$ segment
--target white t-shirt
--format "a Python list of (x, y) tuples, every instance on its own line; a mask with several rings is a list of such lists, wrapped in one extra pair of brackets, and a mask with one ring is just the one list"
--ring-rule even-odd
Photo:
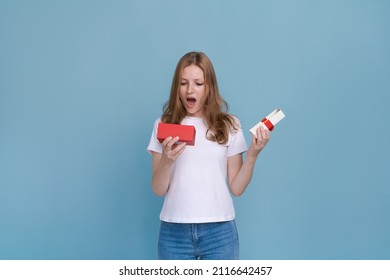
[[(196, 130), (195, 146), (186, 146), (185, 150), (173, 164), (169, 188), (166, 194), (160, 217), (161, 221), (180, 223), (203, 223), (210, 222), (229, 221), (235, 219), (235, 214), (233, 202), (227, 184), (227, 158), (247, 151), (247, 145), (241, 127), (235, 132), (230, 134), (227, 144), (222, 145), (207, 139), (206, 134), (207, 128), (202, 118), (194, 117), (185, 117), (181, 124), (195, 126)], [(152, 134), (147, 150), (162, 153), (162, 144), (157, 141), (157, 127), (161, 120), (159, 117), (155, 122)]]

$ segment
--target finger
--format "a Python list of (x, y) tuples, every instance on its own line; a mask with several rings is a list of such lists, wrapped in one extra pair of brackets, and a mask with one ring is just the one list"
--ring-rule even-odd
[(263, 139), (263, 134), (264, 128), (261, 126), (260, 125), (256, 131), (257, 138), (257, 142), (261, 142)]
[(262, 128), (261, 131), (262, 138), (263, 140), (267, 139), (267, 134), (269, 134), (269, 130), (264, 128)]
[(173, 148), (172, 147), (179, 139), (179, 137), (173, 137), (175, 138), (169, 137), (171, 138), (170, 141), (169, 140), (166, 146), (169, 148)]
[(162, 143), (163, 146), (165, 146), (169, 143), (168, 142), (172, 140), (172, 137), (170, 136), (166, 138)]
[(261, 149), (265, 146), (269, 139), (269, 137), (270, 131), (268, 129), (263, 127), (259, 127), (257, 132), (258, 134), (257, 142), (255, 143), (255, 147), (259, 149)]
[(172, 150), (172, 159), (175, 160), (184, 152), (186, 145), (186, 143), (182, 143), (178, 145)]
[[(252, 133), (252, 144), (255, 145), (257, 141), (257, 136), (253, 135)], [(256, 135), (257, 135), (257, 129), (256, 131)]]
[(270, 131), (268, 130), (265, 131), (266, 139), (269, 140), (270, 138)]
[(179, 155), (184, 151), (186, 147), (186, 143), (184, 142), (180, 144), (175, 148), (175, 152)]

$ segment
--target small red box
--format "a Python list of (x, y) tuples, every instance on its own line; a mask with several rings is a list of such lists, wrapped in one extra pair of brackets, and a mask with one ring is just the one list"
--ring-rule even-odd
[(158, 126), (157, 138), (159, 142), (163, 142), (167, 137), (174, 137), (178, 136), (179, 138), (178, 142), (184, 142), (188, 145), (193, 146), (195, 145), (195, 139), (196, 131), (194, 126), (186, 125), (173, 124), (163, 123), (159, 123)]

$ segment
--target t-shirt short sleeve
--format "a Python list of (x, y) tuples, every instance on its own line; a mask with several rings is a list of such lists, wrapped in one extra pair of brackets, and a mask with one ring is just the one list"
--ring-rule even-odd
[(241, 125), (238, 119), (236, 119), (236, 121), (238, 125), (238, 130), (231, 133), (229, 137), (230, 137), (228, 147), (227, 156), (230, 157), (247, 151), (248, 148), (246, 142), (245, 137), (244, 137)]
[(158, 125), (161, 121), (161, 119), (160, 118), (155, 121), (152, 133), (147, 150), (149, 153), (153, 152), (162, 153), (162, 144), (158, 141), (157, 137), (157, 133)]

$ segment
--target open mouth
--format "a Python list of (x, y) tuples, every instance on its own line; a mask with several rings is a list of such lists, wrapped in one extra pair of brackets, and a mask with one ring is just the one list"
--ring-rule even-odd
[(187, 100), (187, 104), (189, 108), (193, 108), (194, 107), (196, 103), (196, 99), (192, 97), (185, 99)]

